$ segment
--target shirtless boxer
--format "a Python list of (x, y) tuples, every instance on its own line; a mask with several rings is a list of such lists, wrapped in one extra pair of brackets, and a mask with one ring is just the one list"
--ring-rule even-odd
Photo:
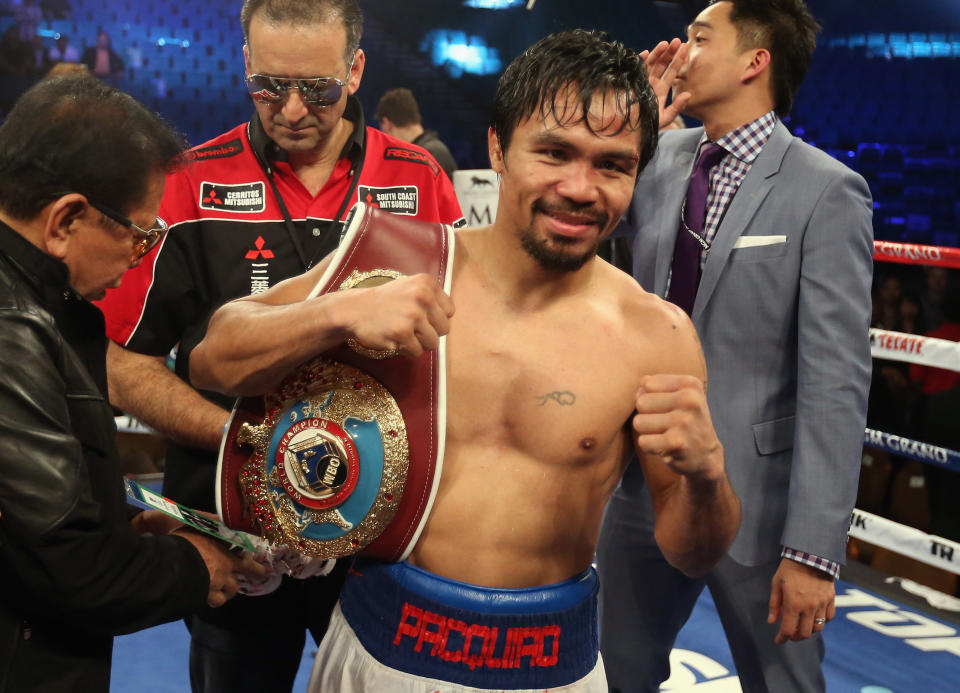
[(546, 37), (515, 60), (500, 79), (488, 141), (492, 165), (501, 177), (498, 217), (491, 227), (458, 231), (451, 298), (426, 276), (403, 277), (380, 287), (333, 293), (303, 301), (324, 270), (324, 265), (261, 294), (231, 302), (215, 313), (204, 341), (194, 352), (190, 370), (195, 384), (237, 394), (262, 394), (298, 364), (352, 337), (368, 347), (417, 356), (447, 335), (447, 426), (443, 473), (433, 509), (417, 545), (404, 564), (356, 561), (317, 658), (310, 687), (315, 691), (435, 691), (493, 689), (608, 690), (597, 651), (596, 577), (590, 566), (605, 504), (635, 447), (655, 501), (658, 545), (673, 564), (691, 576), (706, 572), (730, 545), (739, 523), (739, 504), (726, 478), (722, 451), (707, 411), (705, 365), (694, 329), (684, 312), (644, 291), (628, 276), (595, 256), (597, 245), (615, 226), (630, 201), (636, 176), (656, 148), (657, 106), (638, 55), (591, 32), (575, 31)]

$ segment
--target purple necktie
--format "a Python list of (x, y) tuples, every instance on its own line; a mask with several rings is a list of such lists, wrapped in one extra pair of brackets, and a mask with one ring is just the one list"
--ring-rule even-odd
[(707, 247), (704, 232), (707, 197), (709, 189), (709, 172), (722, 158), (727, 152), (723, 147), (708, 141), (702, 148), (690, 179), (688, 191), (681, 209), (681, 221), (677, 236), (671, 268), (672, 272), (667, 299), (691, 314), (697, 292), (700, 276), (700, 263), (701, 251)]

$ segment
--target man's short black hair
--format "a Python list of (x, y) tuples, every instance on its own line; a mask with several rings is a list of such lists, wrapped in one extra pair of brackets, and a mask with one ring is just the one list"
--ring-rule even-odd
[(404, 88), (395, 88), (384, 93), (378, 103), (375, 118), (380, 121), (386, 116), (395, 126), (404, 127), (423, 123), (417, 102), (411, 90)]
[[(637, 52), (626, 48), (621, 43), (608, 41), (603, 33), (579, 29), (548, 35), (529, 48), (509, 65), (499, 80), (490, 122), (503, 152), (507, 152), (514, 129), (524, 120), (538, 113), (542, 117), (552, 116), (561, 125), (571, 125), (582, 120), (591, 128), (587, 115), (593, 100), (614, 94), (619, 116), (623, 118), (620, 130), (639, 128), (641, 133), (639, 172), (656, 150), (658, 130), (658, 110), (656, 98), (649, 84), (644, 63)], [(562, 96), (569, 87), (576, 90), (581, 109), (574, 113), (565, 112)]]
[(352, 63), (362, 35), (363, 21), (363, 14), (355, 0), (245, 0), (241, 10), (241, 24), (245, 43), (249, 46), (249, 32), (252, 16), (262, 10), (264, 20), (272, 24), (316, 25), (336, 21), (341, 22), (346, 33), (346, 44), (345, 61), (348, 66)]
[(759, 48), (769, 50), (771, 57), (771, 89), (776, 113), (783, 118), (790, 113), (795, 96), (808, 71), (816, 45), (816, 37), (821, 27), (802, 0), (711, 0), (711, 5), (720, 2), (728, 2), (732, 5), (730, 19), (736, 29), (738, 37), (738, 46), (741, 51)]
[(39, 82), (21, 96), (0, 128), (0, 207), (14, 218), (27, 219), (35, 217), (59, 192), (78, 192), (97, 202), (125, 213), (137, 208), (146, 195), (151, 175), (172, 170), (180, 164), (186, 141), (163, 121), (130, 96), (88, 75), (81, 74), (50, 78)]

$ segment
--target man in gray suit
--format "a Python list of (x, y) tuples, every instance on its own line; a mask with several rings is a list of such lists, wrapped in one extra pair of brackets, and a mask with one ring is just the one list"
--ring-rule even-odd
[[(863, 178), (791, 135), (778, 118), (787, 114), (811, 60), (818, 25), (801, 0), (715, 0), (688, 27), (688, 42), (661, 43), (647, 58), (652, 81), (662, 97), (673, 87), (674, 109), (701, 120), (705, 127), (662, 133), (656, 157), (639, 178), (627, 223), (634, 236), (634, 273), (641, 285), (687, 309), (703, 342), (709, 373), (708, 401), (744, 513), (740, 531), (726, 558), (704, 579), (689, 579), (668, 565), (654, 544), (651, 499), (636, 465), (630, 466), (608, 507), (598, 549), (601, 584), (601, 646), (611, 691), (654, 691), (669, 674), (668, 653), (704, 586), (709, 586), (725, 629), (744, 691), (824, 691), (822, 629), (834, 615), (834, 580), (844, 559), (849, 516), (855, 500), (871, 363), (868, 335), (872, 268), (871, 198)], [(667, 108), (661, 126), (674, 116)]]

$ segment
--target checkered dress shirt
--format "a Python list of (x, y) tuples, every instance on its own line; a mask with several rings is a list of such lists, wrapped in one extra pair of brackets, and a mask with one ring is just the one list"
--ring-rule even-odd
[[(704, 224), (704, 238), (711, 246), (721, 222), (737, 190), (772, 133), (777, 121), (775, 113), (770, 111), (759, 118), (736, 129), (718, 139), (716, 143), (728, 152), (710, 172), (706, 212)], [(701, 269), (705, 262), (709, 250), (701, 250)], [(697, 150), (707, 141), (705, 134)]]
[[(708, 244), (712, 245), (721, 222), (737, 190), (772, 133), (777, 122), (776, 114), (772, 110), (759, 118), (736, 129), (715, 141), (728, 152), (710, 172), (706, 214), (704, 225), (704, 237)], [(836, 580), (839, 576), (839, 564), (815, 555), (783, 546), (781, 550), (781, 556), (821, 570), (829, 574)], [(709, 250), (701, 250), (701, 269), (705, 263)], [(698, 151), (707, 140), (705, 134), (698, 147)]]
[(829, 574), (836, 580), (839, 576), (839, 564), (815, 555), (796, 550), (786, 547), (782, 547), (781, 552), (781, 557), (785, 557), (801, 563), (821, 570)]

